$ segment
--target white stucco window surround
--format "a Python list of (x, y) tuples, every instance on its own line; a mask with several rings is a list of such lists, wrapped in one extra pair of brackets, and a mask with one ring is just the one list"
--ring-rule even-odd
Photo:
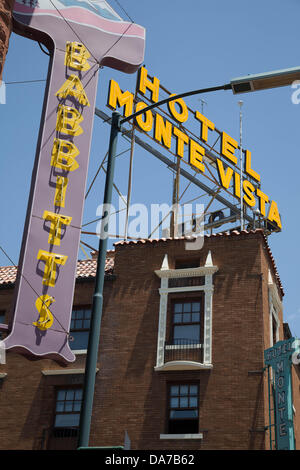
[[(185, 370), (208, 369), (212, 368), (212, 324), (213, 286), (213, 274), (218, 270), (218, 266), (213, 265), (211, 252), (209, 251), (204, 266), (181, 269), (169, 269), (168, 258), (167, 253), (164, 257), (160, 271), (156, 269), (155, 273), (161, 280), (161, 285), (159, 290), (160, 298), (157, 350), (157, 360), (155, 368), (156, 371), (169, 370)], [(166, 345), (167, 310), (168, 302), (168, 295), (174, 293), (187, 293), (198, 292), (204, 292), (204, 333), (203, 344), (193, 346), (203, 348), (203, 362), (199, 362), (187, 360), (173, 361), (165, 362), (165, 350), (171, 347)], [(184, 287), (170, 287), (169, 282), (172, 279), (185, 278), (192, 278), (205, 277), (205, 282)], [(184, 346), (177, 345), (173, 345), (173, 348), (184, 348)]]

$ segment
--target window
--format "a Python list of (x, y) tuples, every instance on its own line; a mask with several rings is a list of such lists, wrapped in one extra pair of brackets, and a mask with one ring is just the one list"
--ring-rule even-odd
[[(0, 324), (5, 324), (5, 311), (1, 310), (0, 311)], [(3, 332), (0, 329), (0, 340), (3, 340), (5, 336)]]
[(199, 393), (199, 388), (198, 384), (170, 384), (168, 391), (168, 428), (167, 432), (170, 434), (183, 434), (198, 433), (199, 423), (198, 403)]
[(71, 328), (70, 332), (73, 339), (74, 340), (70, 342), (70, 346), (72, 350), (87, 350), (88, 344), (88, 340), (90, 325), (91, 313), (91, 309), (78, 308), (73, 310), (72, 313), (71, 324)]
[(175, 301), (172, 305), (172, 340), (173, 344), (183, 345), (194, 344), (199, 344), (201, 339), (201, 317), (202, 303), (200, 299), (196, 300), (186, 301)]
[(81, 404), (82, 400), (82, 388), (67, 388), (65, 389), (59, 389), (57, 392), (56, 401), (55, 416), (54, 427), (62, 429), (63, 428), (78, 428), (79, 424)]
[(175, 263), (175, 269), (183, 269), (192, 268), (196, 268), (200, 266), (200, 260), (198, 259), (192, 259), (188, 260), (176, 260)]

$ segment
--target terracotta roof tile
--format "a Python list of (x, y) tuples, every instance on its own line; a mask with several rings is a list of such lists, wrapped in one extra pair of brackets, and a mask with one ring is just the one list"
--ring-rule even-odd
[[(77, 263), (77, 271), (76, 278), (81, 279), (94, 278), (96, 274), (97, 259), (88, 259), (86, 260), (79, 260)], [(10, 286), (14, 284), (16, 279), (17, 268), (13, 266), (5, 266), (0, 268), (0, 286)], [(113, 274), (114, 262), (114, 258), (112, 255), (113, 252), (109, 252), (106, 260), (105, 273), (107, 275)]]

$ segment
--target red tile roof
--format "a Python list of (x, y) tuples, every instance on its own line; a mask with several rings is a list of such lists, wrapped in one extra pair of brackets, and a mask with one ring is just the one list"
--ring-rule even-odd
[[(228, 232), (222, 232), (215, 234), (205, 235), (205, 238), (232, 237), (235, 237), (243, 235), (258, 234), (262, 236), (271, 265), (273, 268), (273, 272), (278, 286), (283, 297), (284, 294), (282, 284), (278, 273), (274, 258), (263, 230), (261, 229), (255, 229), (257, 230), (243, 231), (239, 232), (235, 230)], [(77, 263), (77, 272), (76, 279), (82, 279), (92, 278), (96, 276), (97, 252), (92, 252), (92, 259), (80, 260)], [(0, 286), (9, 286), (14, 284), (16, 277), (17, 268), (12, 266), (5, 267), (0, 267)], [(125, 241), (120, 241), (115, 243), (115, 246), (138, 244), (168, 242), (174, 240), (174, 238), (163, 238), (159, 239), (145, 239)], [(105, 273), (109, 275), (113, 274), (114, 262), (114, 251), (110, 249), (107, 254)], [(183, 237), (177, 237), (176, 240), (192, 240), (194, 237), (181, 236)]]
[[(96, 274), (97, 259), (93, 258), (94, 259), (79, 260), (77, 263), (77, 268), (76, 279), (83, 279), (94, 278)], [(13, 266), (6, 266), (4, 267), (0, 267), (0, 286), (7, 287), (11, 286), (15, 283), (17, 271), (17, 268)], [(105, 273), (107, 275), (113, 274), (114, 261), (113, 252), (109, 252), (106, 260)]]

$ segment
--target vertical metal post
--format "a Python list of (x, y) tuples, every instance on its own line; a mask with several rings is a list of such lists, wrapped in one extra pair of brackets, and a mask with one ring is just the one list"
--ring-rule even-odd
[(243, 161), (242, 138), (242, 109), (243, 101), (239, 101), (238, 103), (240, 107), (240, 212), (241, 230), (245, 229), (244, 228), (244, 222), (243, 203), (243, 167), (242, 169)]
[(101, 228), (94, 293), (93, 298), (90, 329), (85, 371), (83, 397), (80, 419), (78, 448), (88, 447), (89, 441), (94, 392), (96, 371), (102, 314), (103, 302), (103, 292), (108, 236), (108, 223), (110, 215), (110, 208), (112, 196), (117, 140), (120, 126), (120, 114), (113, 111), (112, 116), (111, 130), (108, 155), (107, 173), (105, 185), (103, 214)]

